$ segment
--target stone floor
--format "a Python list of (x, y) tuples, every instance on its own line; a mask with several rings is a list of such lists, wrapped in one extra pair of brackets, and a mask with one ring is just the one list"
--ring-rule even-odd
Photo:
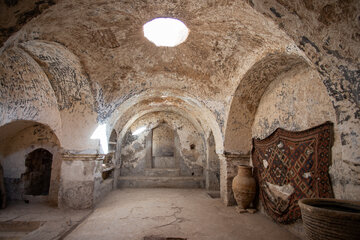
[(235, 207), (225, 207), (219, 198), (211, 198), (204, 190), (194, 189), (121, 189), (112, 192), (100, 203), (96, 207), (93, 213), (72, 232), (64, 239), (68, 240), (115, 239), (134, 240), (153, 239), (166, 239), (211, 240), (215, 239), (228, 240), (234, 239), (239, 240), (244, 239), (265, 240), (281, 240), (281, 239), (292, 240), (299, 239), (282, 227), (277, 225), (260, 213), (250, 214), (239, 214), (235, 211)]
[(7, 208), (0, 210), (0, 240), (6, 239), (7, 240), (15, 240), (19, 239), (30, 240), (39, 240), (60, 239), (70, 232), (92, 212), (92, 210), (64, 210), (48, 206), (45, 202), (32, 202), (26, 203), (23, 201), (11, 201), (7, 207)]

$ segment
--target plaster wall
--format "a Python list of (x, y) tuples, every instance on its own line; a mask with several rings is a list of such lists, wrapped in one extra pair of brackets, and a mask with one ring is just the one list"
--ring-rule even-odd
[(205, 186), (207, 190), (215, 191), (219, 191), (220, 189), (220, 161), (219, 157), (216, 152), (215, 140), (213, 135), (211, 131), (208, 136), (207, 139), (207, 160), (206, 173), (205, 178), (206, 176), (206, 186)]
[(56, 206), (59, 187), (60, 177), (61, 156), (59, 154), (59, 141), (53, 131), (47, 127), (39, 124), (40, 125), (35, 125), (22, 130), (10, 139), (6, 139), (0, 142), (1, 163), (3, 167), (8, 198), (22, 200), (24, 194), (23, 183), (21, 179), (21, 175), (26, 172), (25, 161), (27, 154), (38, 148), (44, 148), (53, 154), (49, 196), (49, 201)]
[(35, 60), (31, 58), (28, 54), (18, 47), (6, 49), (1, 55), (0, 53), (0, 126), (16, 120), (30, 120), (39, 122), (49, 126), (58, 134), (61, 134), (61, 122), (56, 99), (55, 94), (45, 74)]
[(341, 1), (321, 0), (317, 1), (311, 0), (304, 1), (298, 0), (291, 1), (275, 0), (263, 1), (253, 0), (249, 2), (252, 7), (266, 16), (273, 21), (291, 37), (299, 48), (306, 54), (316, 68), (331, 100), (336, 116), (335, 122), (341, 139), (341, 160), (332, 162), (334, 170), (332, 174), (336, 191), (338, 197), (350, 199), (359, 200), (360, 184), (360, 113), (360, 80), (359, 49), (360, 37), (359, 33), (360, 25), (359, 11), (360, 7), (360, 2), (356, 0)]
[(96, 154), (68, 154), (66, 153), (62, 155), (63, 161), (61, 167), (61, 187), (59, 193), (59, 206), (65, 208), (82, 209), (91, 208), (99, 197), (98, 195), (101, 189), (100, 185), (101, 181), (101, 168), (104, 156)]
[[(315, 70), (308, 68), (302, 68), (301, 70), (295, 69), (280, 75), (268, 86), (259, 103), (252, 128), (252, 137), (257, 138), (264, 139), (278, 128), (294, 131), (301, 131), (321, 124), (327, 121), (336, 122), (335, 112), (333, 108), (325, 87), (322, 83), (318, 74)], [(334, 193), (336, 198), (349, 198), (348, 194), (353, 194), (345, 192), (339, 181), (344, 173), (344, 169), (338, 165), (342, 162), (341, 155), (341, 146), (339, 130), (336, 124), (334, 124), (334, 143), (332, 149), (332, 164), (330, 172)], [(302, 226), (300, 222), (288, 226), (289, 230), (302, 237)]]
[[(288, 37), (271, 22), (265, 21), (264, 17), (242, 1), (224, 1), (219, 4), (206, 1), (195, 2), (191, 1), (175, 2), (171, 1), (153, 2), (126, 2), (70, 1), (60, 1), (26, 24), (16, 33), (5, 42), (0, 52), (9, 47), (20, 45), (40, 63), (49, 77), (49, 81), (57, 80), (66, 81), (67, 90), (60, 93), (55, 90), (60, 108), (80, 98), (85, 99), (88, 87), (83, 81), (74, 81), (69, 76), (77, 80), (85, 76), (89, 81), (90, 89), (94, 97), (93, 105), (96, 110), (98, 122), (104, 122), (123, 104), (129, 99), (149, 89), (172, 89), (181, 90), (191, 95), (210, 110), (222, 131), (226, 120), (227, 108), (234, 90), (237, 86), (241, 77), (252, 64), (269, 52), (284, 51), (291, 42)], [(160, 15), (178, 18), (184, 21), (191, 30), (188, 40), (175, 48), (159, 48), (146, 40), (142, 33), (142, 24)], [(83, 72), (74, 71), (74, 55), (80, 61)], [(84, 137), (73, 145), (82, 150), (86, 149)], [(11, 6), (11, 10), (22, 6)], [(214, 133), (216, 139), (221, 137)], [(72, 114), (76, 120), (77, 114)], [(65, 125), (67, 130), (72, 128)], [(49, 46), (57, 50), (50, 50)], [(79, 146), (82, 141), (85, 145)], [(70, 140), (66, 139), (65, 144)], [(88, 148), (92, 148), (91, 143)]]
[[(202, 136), (187, 119), (177, 114), (169, 112), (157, 112), (147, 114), (135, 121), (126, 133), (121, 146), (121, 175), (125, 176), (130, 175), (144, 175), (144, 171), (146, 167), (145, 159), (146, 153), (146, 137), (152, 129), (165, 122), (174, 132), (175, 138), (178, 138), (177, 144), (175, 144), (175, 157), (178, 157), (177, 161), (179, 162), (180, 171), (180, 175), (185, 176), (203, 176), (203, 172), (206, 165), (206, 147)], [(146, 130), (140, 134), (136, 135), (132, 135), (133, 131), (145, 126)], [(194, 143), (194, 150), (189, 146)]]
[(153, 129), (152, 138), (152, 156), (158, 157), (165, 156), (172, 156), (174, 155), (175, 141), (174, 131), (170, 128), (165, 125), (161, 125), (156, 128)]

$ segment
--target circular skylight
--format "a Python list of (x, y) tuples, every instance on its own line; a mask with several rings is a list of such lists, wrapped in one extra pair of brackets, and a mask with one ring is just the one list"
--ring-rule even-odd
[(171, 18), (156, 18), (143, 25), (144, 36), (158, 47), (162, 46), (167, 47), (174, 47), (182, 43), (186, 40), (189, 33), (189, 30), (184, 23), (179, 20)]

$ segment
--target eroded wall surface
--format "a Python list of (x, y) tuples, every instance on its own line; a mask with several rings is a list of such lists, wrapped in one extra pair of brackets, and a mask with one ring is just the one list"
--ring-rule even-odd
[(360, 67), (359, 63), (360, 39), (359, 31), (360, 27), (359, 13), (360, 9), (360, 2), (356, 0), (339, 1), (330, 1), (326, 0), (316, 1), (311, 0), (303, 1), (284, 1), (280, 0), (262, 1), (253, 0), (249, 2), (251, 6), (271, 19), (292, 38), (300, 49), (306, 54), (318, 71), (322, 82), (326, 88), (335, 112), (335, 119), (341, 140), (341, 160), (333, 162), (337, 177), (334, 183), (337, 189), (339, 197), (359, 200), (360, 192), (360, 133), (360, 86)]
[[(145, 115), (133, 123), (126, 133), (122, 142), (121, 149), (121, 169), (120, 175), (124, 176), (135, 175), (143, 176), (146, 167), (146, 138), (152, 130), (162, 124), (165, 124), (174, 131), (175, 139), (175, 152), (174, 156), (176, 159), (181, 176), (203, 176), (206, 165), (206, 153), (203, 135), (197, 131), (189, 121), (183, 117), (177, 114), (169, 112), (158, 112)], [(133, 134), (136, 130), (145, 127), (144, 131), (135, 135)]]
[[(64, 1), (6, 1), (0, 5), (1, 10), (9, 10), (9, 14), (0, 14), (0, 42), (4, 43), (0, 50), (0, 125), (19, 120), (32, 120), (48, 125), (57, 135), (63, 148), (62, 152), (74, 154), (97, 154), (103, 151), (99, 139), (90, 139), (99, 125), (106, 124), (109, 134), (118, 119), (119, 133), (124, 126), (121, 122), (155, 108), (159, 111), (174, 110), (194, 120), (204, 129), (213, 131), (216, 151), (221, 155), (224, 149), (236, 154), (247, 155), (251, 148), (252, 125), (262, 93), (276, 77), (299, 65), (315, 66), (326, 89), (319, 87), (319, 91), (323, 91), (328, 95), (335, 113), (334, 122), (340, 137), (341, 149), (335, 151), (332, 172), (337, 191), (337, 196), (358, 199), (360, 182), (359, 173), (359, 53), (359, 1), (354, 0), (344, 1), (282, 1), (278, 0), (264, 1), (157, 1), (153, 2), (103, 1)], [(142, 31), (142, 24), (158, 16), (174, 17), (184, 21), (190, 30), (189, 39), (175, 48), (158, 48), (144, 38)], [(285, 124), (286, 117), (281, 118), (285, 125), (294, 129), (308, 127), (320, 119), (310, 116), (305, 120), (300, 120), (302, 112), (293, 109), (284, 114), (282, 105), (278, 104), (280, 115), (287, 115), (289, 121), (294, 121), (292, 127)], [(230, 184), (236, 161), (229, 163), (226, 156), (219, 156), (223, 166), (222, 174), (224, 193), (231, 195)], [(258, 136), (267, 134), (276, 126), (283, 125), (276, 121), (278, 109), (274, 109), (267, 121), (263, 118), (256, 123), (268, 129)], [(234, 115), (230, 107), (240, 99), (236, 97), (238, 87), (247, 87), (242, 98), (251, 100), (233, 111), (239, 113)], [(142, 159), (143, 151), (140, 140), (130, 152), (138, 148), (138, 152), (133, 154), (133, 159)], [(196, 159), (186, 146), (183, 156)], [(289, 101), (289, 105), (296, 105), (291, 97), (285, 97), (283, 101)], [(84, 167), (75, 164), (71, 166), (81, 172)], [(309, 109), (324, 111), (318, 105)], [(229, 122), (235, 122), (234, 127), (226, 128)], [(324, 118), (333, 116), (322, 112)], [(84, 175), (83, 182), (89, 179)], [(227, 130), (231, 133), (227, 139)]]
[[(336, 121), (335, 111), (332, 106), (330, 99), (326, 92), (325, 87), (322, 83), (319, 75), (316, 70), (309, 68), (304, 68), (300, 70), (294, 69), (279, 76), (268, 86), (259, 103), (252, 128), (252, 137), (263, 139), (273, 133), (277, 128), (281, 128), (292, 131), (300, 131), (308, 129), (329, 121), (334, 122), (334, 143), (332, 149), (332, 158), (330, 174), (334, 192), (336, 198), (356, 198), (353, 192), (348, 192), (344, 191), (345, 186), (342, 181), (343, 175), (350, 172), (342, 166), (340, 133)], [(300, 222), (289, 226), (289, 230), (298, 235), (302, 235), (302, 223)], [(280, 190), (277, 194), (282, 194)], [(263, 208), (261, 212), (265, 213)]]
[(24, 200), (24, 183), (22, 179), (22, 174), (26, 172), (25, 160), (28, 154), (34, 150), (40, 148), (46, 149), (53, 154), (51, 176), (49, 194), (49, 199), (52, 204), (56, 205), (59, 188), (60, 177), (61, 157), (59, 154), (59, 141), (53, 131), (47, 127), (42, 125), (36, 125), (23, 129), (10, 139), (6, 139), (0, 142), (1, 164), (3, 165), (5, 182), (7, 193), (7, 197), (10, 199)]

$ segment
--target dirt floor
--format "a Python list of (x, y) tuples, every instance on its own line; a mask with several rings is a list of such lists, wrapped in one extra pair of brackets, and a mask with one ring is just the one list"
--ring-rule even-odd
[(23, 201), (11, 201), (6, 209), (0, 209), (0, 240), (15, 240), (19, 239), (28, 240), (50, 240), (61, 239), (70, 232), (92, 212), (92, 210), (80, 210), (60, 209), (50, 206), (44, 202), (35, 202), (30, 200), (26, 203)]
[(226, 207), (219, 198), (211, 198), (204, 190), (194, 189), (120, 189), (110, 193), (103, 201), (96, 206), (93, 213), (65, 238), (66, 240), (93, 239), (156, 240), (177, 239), (200, 240), (204, 239), (209, 240), (217, 239), (226, 240), (237, 239), (235, 240), (247, 239), (258, 240), (262, 239), (271, 240), (279, 240), (283, 239), (290, 240), (298, 238), (260, 213), (250, 214), (251, 213), (240, 214), (235, 211), (235, 207)]

